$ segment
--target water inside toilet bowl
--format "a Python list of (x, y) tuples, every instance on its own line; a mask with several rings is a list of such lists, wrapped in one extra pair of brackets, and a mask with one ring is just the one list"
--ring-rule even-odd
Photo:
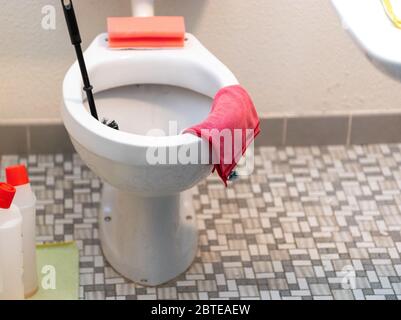
[[(157, 132), (149, 132), (157, 129), (165, 133), (164, 135), (174, 135), (178, 134), (183, 130), (201, 122), (206, 118), (210, 111), (212, 103), (212, 99), (203, 95), (187, 89), (163, 85), (131, 85), (129, 86), (115, 88), (95, 94), (96, 103), (100, 118), (106, 118), (109, 120), (115, 120), (119, 125), (121, 131), (127, 132), (140, 135), (149, 135), (153, 136), (162, 135)], [(85, 105), (89, 113), (89, 106), (85, 104)]]

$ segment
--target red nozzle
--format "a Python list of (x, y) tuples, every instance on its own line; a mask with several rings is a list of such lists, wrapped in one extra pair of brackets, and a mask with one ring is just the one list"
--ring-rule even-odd
[(0, 209), (9, 209), (11, 205), (15, 195), (16, 191), (16, 189), (12, 186), (8, 184), (4, 183), (0, 183)]
[(27, 184), (30, 182), (29, 179), (28, 173), (26, 167), (23, 165), (17, 165), (15, 166), (7, 167), (5, 171), (6, 171), (6, 177), (7, 183), (15, 187)]

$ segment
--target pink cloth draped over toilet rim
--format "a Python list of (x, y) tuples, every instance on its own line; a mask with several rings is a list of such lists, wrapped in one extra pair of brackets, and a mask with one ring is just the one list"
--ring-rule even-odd
[(223, 88), (219, 91), (214, 99), (211, 111), (206, 120), (199, 124), (185, 130), (184, 132), (193, 134), (209, 142), (212, 152), (212, 162), (216, 171), (226, 186), (228, 180), (239, 161), (253, 141), (260, 134), (260, 121), (254, 104), (248, 92), (240, 85), (234, 85)]

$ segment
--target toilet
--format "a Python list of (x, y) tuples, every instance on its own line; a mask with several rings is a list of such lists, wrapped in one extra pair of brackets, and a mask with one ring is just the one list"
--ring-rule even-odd
[[(175, 278), (188, 269), (196, 256), (198, 245), (198, 233), (192, 200), (192, 188), (211, 174), (213, 167), (208, 161), (209, 155), (198, 150), (208, 150), (208, 143), (191, 134), (180, 134), (183, 130), (204, 120), (210, 111), (213, 97), (223, 87), (238, 84), (238, 80), (229, 69), (212, 54), (192, 34), (186, 34), (185, 47), (180, 49), (152, 50), (110, 50), (107, 44), (107, 34), (100, 34), (84, 53), (100, 116), (118, 121), (120, 132), (108, 127), (95, 120), (88, 111), (78, 64), (74, 64), (66, 74), (63, 85), (62, 118), (76, 150), (84, 162), (104, 182), (99, 215), (99, 234), (104, 255), (113, 268), (126, 278), (142, 285), (157, 286)], [(149, 150), (167, 151), (168, 156), (182, 150), (195, 153), (190, 157), (199, 160), (188, 164), (180, 163), (155, 164), (149, 162)]]

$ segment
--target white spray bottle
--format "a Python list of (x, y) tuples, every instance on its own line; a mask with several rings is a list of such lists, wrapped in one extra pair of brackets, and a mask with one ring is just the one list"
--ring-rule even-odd
[(38, 281), (36, 263), (36, 198), (32, 191), (26, 167), (23, 164), (6, 168), (6, 175), (7, 183), (15, 187), (16, 193), (13, 203), (19, 208), (22, 216), (22, 230), (23, 246), (24, 268), (23, 276), (25, 291), (25, 297), (27, 298), (35, 294), (38, 289)]
[(23, 267), (22, 238), (22, 217), (19, 210), (12, 202), (16, 192), (15, 188), (12, 186), (4, 183), (0, 183), (0, 300), (24, 300)]

